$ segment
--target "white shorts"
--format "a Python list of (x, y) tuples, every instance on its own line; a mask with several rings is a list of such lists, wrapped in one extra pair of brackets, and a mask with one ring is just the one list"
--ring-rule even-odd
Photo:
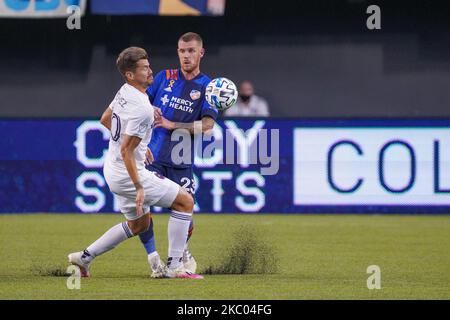
[[(145, 195), (143, 208), (143, 212), (146, 213), (150, 212), (150, 206), (156, 206), (170, 208), (172, 205), (179, 192), (181, 187), (171, 180), (153, 172), (143, 169), (138, 172), (139, 178), (144, 190)], [(110, 189), (116, 196), (119, 202), (120, 211), (122, 212), (127, 220), (135, 220), (139, 217), (136, 210), (136, 189), (127, 171), (123, 172), (118, 172), (116, 169), (105, 166), (104, 169), (104, 175), (107, 183)]]

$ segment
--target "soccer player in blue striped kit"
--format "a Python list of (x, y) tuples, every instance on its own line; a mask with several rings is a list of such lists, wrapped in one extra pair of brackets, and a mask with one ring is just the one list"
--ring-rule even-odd
[[(204, 55), (203, 41), (199, 35), (191, 31), (182, 35), (178, 41), (178, 53), (180, 68), (163, 70), (157, 74), (152, 85), (147, 90), (150, 101), (155, 108), (155, 116), (154, 130), (149, 146), (150, 152), (146, 153), (148, 158), (154, 158), (148, 161), (147, 169), (158, 173), (182, 186), (194, 197), (195, 189), (192, 166), (194, 157), (193, 147), (194, 133), (207, 132), (211, 131), (218, 115), (217, 109), (209, 105), (205, 99), (205, 89), (211, 79), (200, 71), (200, 62)], [(162, 262), (156, 249), (153, 228), (153, 221), (151, 221), (149, 230), (139, 235), (147, 253), (149, 262), (152, 272), (152, 277), (159, 278), (166, 276), (166, 267)], [(172, 150), (180, 142), (171, 140), (172, 133), (178, 129), (183, 129), (189, 132), (191, 140), (190, 160), (186, 163), (179, 163), (179, 159), (172, 159)], [(189, 250), (187, 241), (183, 254), (182, 261), (187, 271), (195, 273), (197, 266), (196, 262)], [(102, 116), (102, 123), (107, 122), (110, 117), (108, 108)], [(191, 236), (193, 228), (193, 222), (191, 221), (187, 240)], [(166, 263), (170, 266), (171, 260)]]
[[(157, 113), (160, 109), (161, 115), (155, 122), (154, 131), (149, 147), (154, 157), (154, 161), (146, 168), (159, 173), (184, 187), (194, 197), (195, 189), (192, 166), (194, 159), (193, 137), (195, 133), (211, 131), (218, 115), (217, 109), (209, 105), (205, 99), (205, 89), (211, 79), (200, 71), (200, 62), (204, 55), (203, 41), (199, 34), (188, 32), (181, 36), (178, 41), (178, 53), (180, 68), (172, 70), (163, 70), (157, 74), (153, 83), (146, 91)], [(179, 159), (172, 159), (172, 150), (180, 141), (171, 141), (172, 132), (178, 129), (188, 130), (191, 136), (191, 153), (189, 162), (179, 164)], [(153, 224), (148, 231), (139, 236), (147, 251), (153, 277), (161, 277), (158, 266), (159, 256), (154, 246)], [(183, 262), (186, 270), (195, 273), (197, 265), (188, 248), (187, 242), (183, 255)], [(193, 222), (191, 221), (188, 236), (188, 241), (193, 231)]]

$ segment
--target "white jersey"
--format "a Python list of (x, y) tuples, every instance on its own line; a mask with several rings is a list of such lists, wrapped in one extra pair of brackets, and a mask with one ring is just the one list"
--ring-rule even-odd
[(133, 136), (138, 137), (142, 139), (140, 143), (136, 148), (134, 154), (138, 172), (146, 167), (144, 163), (146, 151), (151, 138), (152, 130), (152, 126), (154, 119), (154, 111), (153, 107), (150, 103), (148, 96), (129, 84), (124, 84), (117, 93), (114, 99), (109, 106), (112, 110), (111, 129), (111, 136), (109, 142), (108, 152), (105, 163), (105, 167), (118, 171), (129, 176), (121, 155), (121, 145), (123, 141), (124, 135)]

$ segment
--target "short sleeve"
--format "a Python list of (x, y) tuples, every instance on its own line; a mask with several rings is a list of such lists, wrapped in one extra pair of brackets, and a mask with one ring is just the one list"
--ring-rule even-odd
[(116, 100), (117, 100), (118, 92), (114, 97), (112, 101), (111, 102), (108, 107), (112, 110), (113, 110), (113, 106)]
[(126, 135), (138, 137), (142, 139), (145, 135), (147, 131), (151, 128), (152, 122), (152, 120), (150, 114), (145, 109), (141, 109), (141, 110), (129, 118), (125, 131)]
[(216, 120), (218, 116), (218, 110), (214, 107), (210, 105), (209, 104), (206, 100), (207, 99), (202, 99), (204, 100), (202, 105), (201, 114), (201, 118), (208, 116)]
[(165, 71), (163, 70), (158, 73), (154, 79), (154, 82), (148, 87), (146, 91), (151, 103), (153, 104), (155, 98), (158, 90), (160, 86), (164, 79), (165, 73)]

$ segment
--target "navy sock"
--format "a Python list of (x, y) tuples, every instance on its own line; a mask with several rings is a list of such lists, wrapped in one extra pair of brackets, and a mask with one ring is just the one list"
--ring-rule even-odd
[(153, 226), (153, 220), (151, 219), (149, 228), (146, 232), (139, 234), (139, 237), (141, 241), (144, 246), (147, 253), (147, 255), (156, 251), (155, 244)]

